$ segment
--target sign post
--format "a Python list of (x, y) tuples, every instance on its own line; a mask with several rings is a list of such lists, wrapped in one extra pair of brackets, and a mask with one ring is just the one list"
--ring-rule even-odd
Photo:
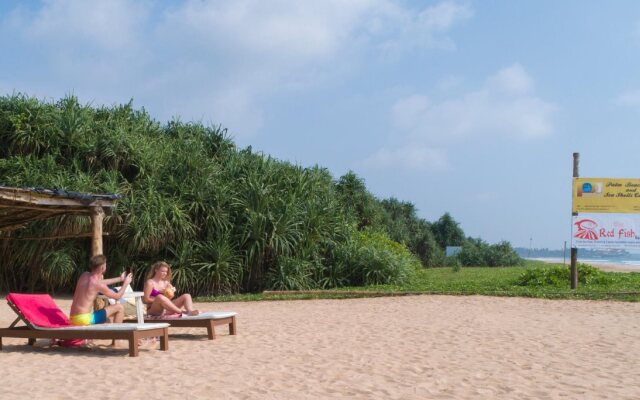
[[(571, 248), (570, 265), (570, 269), (571, 289), (576, 289), (578, 284), (577, 258), (577, 248), (572, 245)], [(579, 153), (575, 152), (577, 153), (573, 153), (573, 176), (574, 180), (579, 177)], [(572, 217), (577, 216), (577, 212), (572, 209)]]
[(577, 270), (577, 249), (617, 251), (631, 249), (640, 249), (640, 179), (614, 178), (579, 178), (579, 153), (573, 153), (572, 215), (571, 268), (571, 289), (577, 288), (578, 277)]

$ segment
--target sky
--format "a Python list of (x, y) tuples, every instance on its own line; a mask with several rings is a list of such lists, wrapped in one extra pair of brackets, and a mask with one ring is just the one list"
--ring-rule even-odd
[(168, 0), (110, 1), (62, 0), (32, 1), (0, 0), (0, 96), (19, 92), (50, 101), (74, 93), (83, 104), (110, 105), (133, 101), (134, 107), (143, 108), (162, 123), (174, 118), (224, 126), (237, 144), (304, 166), (319, 165), (328, 168), (336, 179), (351, 170), (364, 180), (370, 191), (379, 199), (392, 197), (415, 204), (419, 216), (432, 222), (448, 211), (468, 235), (494, 243), (508, 239), (514, 246), (557, 249), (570, 242), (572, 154), (579, 151), (581, 177), (640, 178), (640, 133), (640, 2), (633, 0), (600, 1), (556, 0), (521, 1), (281, 0)]

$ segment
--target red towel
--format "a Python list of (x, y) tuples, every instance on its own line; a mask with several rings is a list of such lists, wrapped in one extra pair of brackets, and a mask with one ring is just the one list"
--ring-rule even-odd
[(11, 293), (7, 296), (7, 300), (14, 304), (21, 312), (28, 321), (34, 325), (40, 327), (51, 328), (62, 327), (71, 325), (68, 317), (60, 310), (51, 297), (47, 294), (31, 294)]

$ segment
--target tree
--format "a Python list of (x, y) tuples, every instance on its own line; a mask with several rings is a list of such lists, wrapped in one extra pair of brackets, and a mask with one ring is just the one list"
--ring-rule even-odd
[(441, 216), (436, 222), (432, 224), (432, 230), (436, 240), (440, 248), (444, 249), (448, 246), (461, 246), (465, 240), (465, 236), (463, 231), (459, 226), (459, 225), (451, 216), (448, 212)]
[(341, 177), (336, 185), (336, 190), (339, 200), (343, 207), (355, 220), (359, 230), (363, 229), (367, 227), (378, 225), (381, 219), (382, 210), (375, 197), (367, 190), (363, 179), (359, 178), (354, 172), (350, 171)]

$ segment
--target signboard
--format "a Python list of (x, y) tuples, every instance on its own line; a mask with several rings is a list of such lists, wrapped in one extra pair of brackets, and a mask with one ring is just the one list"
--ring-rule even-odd
[(620, 214), (582, 214), (578, 216), (573, 216), (572, 233), (572, 242), (571, 247), (575, 248), (590, 249), (640, 249), (640, 215)]
[(460, 246), (446, 246), (445, 251), (445, 256), (449, 257), (450, 256), (454, 256), (458, 254), (462, 251), (462, 247)]
[(574, 178), (572, 192), (573, 199), (572, 204), (572, 213), (640, 213), (640, 179), (620, 179), (598, 178)]

